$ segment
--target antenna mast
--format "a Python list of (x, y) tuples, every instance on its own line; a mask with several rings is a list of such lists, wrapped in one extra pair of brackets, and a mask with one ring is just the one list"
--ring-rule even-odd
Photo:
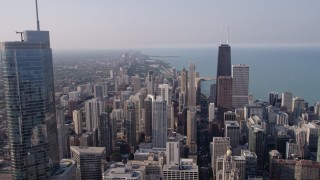
[(227, 43), (229, 46), (229, 24), (228, 26), (228, 30), (227, 34), (228, 32), (227, 37)]
[(35, 0), (36, 6), (36, 10), (37, 24), (37, 31), (40, 31), (40, 27), (38, 13), (38, 5), (37, 0)]

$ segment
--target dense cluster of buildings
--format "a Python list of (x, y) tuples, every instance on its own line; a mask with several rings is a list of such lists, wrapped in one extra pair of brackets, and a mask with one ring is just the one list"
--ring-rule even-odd
[[(124, 61), (109, 69), (110, 75), (100, 78), (98, 82), (88, 82), (81, 84), (66, 86), (60, 92), (54, 91), (52, 53), (48, 31), (40, 31), (39, 25), (37, 31), (23, 31), (21, 42), (4, 42), (0, 44), (0, 57), (2, 64), (4, 95), (6, 103), (6, 113), (7, 131), (9, 139), (7, 146), (2, 148), (11, 163), (11, 167), (0, 174), (1, 179), (7, 173), (14, 179), (102, 179), (106, 180), (127, 179), (134, 180), (163, 179), (188, 179), (192, 180), (213, 178), (219, 180), (260, 179), (319, 179), (320, 161), (320, 140), (319, 136), (320, 122), (320, 102), (311, 107), (301, 97), (294, 97), (291, 92), (278, 93), (270, 92), (268, 102), (253, 101), (249, 93), (249, 65), (231, 65), (231, 49), (229, 44), (220, 44), (219, 49), (216, 83), (211, 86), (210, 98), (204, 97), (201, 93), (201, 78), (194, 63), (190, 64), (188, 71), (184, 68), (180, 71), (148, 71), (132, 74), (132, 65), (147, 63), (143, 59), (139, 61), (127, 54), (123, 56)], [(200, 124), (203, 120), (207, 126), (204, 130), (209, 134), (209, 142), (200, 144)], [(210, 160), (209, 164), (199, 166), (199, 158), (203, 156)], [(200, 173), (200, 168), (210, 168), (210, 175), (204, 176)], [(202, 152), (206, 147), (210, 150), (208, 154)]]

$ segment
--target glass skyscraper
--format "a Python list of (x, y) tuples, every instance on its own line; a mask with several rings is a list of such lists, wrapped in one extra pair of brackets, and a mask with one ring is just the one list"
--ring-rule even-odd
[(9, 141), (12, 165), (12, 169), (13, 179), (47, 179), (59, 166), (59, 155), (57, 129), (57, 124), (55, 114), (54, 89), (53, 76), (52, 51), (50, 47), (49, 31), (27, 31), (23, 32), (24, 37), (24, 41), (18, 42), (6, 42), (0, 43), (0, 58), (2, 62), (3, 80), (7, 114), (7, 118)]

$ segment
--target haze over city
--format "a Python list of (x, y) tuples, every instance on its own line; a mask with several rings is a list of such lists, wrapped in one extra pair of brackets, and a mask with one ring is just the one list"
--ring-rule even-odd
[[(51, 41), (53, 49), (94, 49), (155, 47), (216, 46), (221, 38), (225, 42), (227, 34), (227, 26), (230, 26), (230, 41), (235, 45), (298, 45), (320, 45), (320, 20), (319, 1), (315, 0), (305, 1), (291, 0), (273, 1), (256, 1), (252, 0), (246, 1), (186, 1), (182, 0), (172, 1), (167, 0), (163, 1), (104, 1), (100, 0), (90, 1), (68, 0), (69, 1), (56, 0), (52, 1), (39, 1), (40, 8), (39, 13), (41, 29), (51, 31)], [(0, 22), (2, 22), (0, 38), (2, 41), (19, 40), (19, 36), (13, 32), (28, 29), (36, 29), (35, 19), (34, 2), (30, 0), (24, 1), (9, 1), (1, 0)], [(223, 35), (221, 35), (221, 27), (223, 27)]]

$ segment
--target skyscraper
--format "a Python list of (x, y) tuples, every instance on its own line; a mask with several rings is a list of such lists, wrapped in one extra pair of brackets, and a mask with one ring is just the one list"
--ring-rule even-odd
[(222, 128), (224, 124), (223, 121), (223, 113), (232, 109), (232, 87), (231, 66), (231, 49), (229, 45), (227, 44), (222, 44), (219, 46), (218, 55), (217, 73), (216, 80), (217, 80), (216, 85), (216, 101), (215, 103), (218, 108), (218, 118), (219, 124), (220, 124)]
[(218, 86), (217, 93), (217, 98), (218, 116), (218, 120), (221, 126), (223, 126), (224, 114), (225, 112), (233, 110), (232, 109), (232, 77), (230, 76), (220, 76), (218, 79), (217, 88)]
[(151, 142), (152, 132), (152, 98), (149, 96), (145, 99), (144, 104), (144, 110), (145, 116), (144, 114), (145, 126), (145, 138), (146, 142)]
[(196, 96), (195, 79), (196, 75), (195, 68), (195, 64), (193, 63), (191, 63), (189, 67), (189, 78), (188, 95), (188, 105), (189, 107), (194, 106), (196, 106)]
[(189, 147), (189, 152), (192, 153), (196, 153), (197, 151), (197, 126), (196, 113), (196, 109), (194, 106), (187, 111), (187, 144)]
[(97, 129), (98, 125), (98, 119), (101, 113), (105, 111), (105, 103), (99, 99), (96, 98), (89, 100), (85, 102), (86, 121), (87, 132), (88, 131), (92, 132)]
[(12, 165), (12, 173), (13, 179), (47, 179), (59, 166), (59, 154), (58, 143), (57, 126), (55, 110), (53, 74), (52, 55), (52, 51), (50, 47), (49, 31), (40, 31), (39, 24), (37, 31), (24, 31), (22, 34), (24, 38), (19, 42), (6, 42), (0, 43), (0, 58), (2, 62), (3, 81), (6, 104), (9, 143)]
[(305, 107), (305, 103), (304, 99), (303, 99), (299, 97), (295, 97), (294, 99), (293, 97), (292, 104), (293, 120), (301, 116), (304, 111)]
[(187, 92), (187, 88), (188, 80), (187, 82), (188, 78), (188, 73), (184, 67), (183, 70), (181, 72), (180, 78), (180, 82), (181, 90), (179, 91), (183, 92)]
[(249, 66), (247, 65), (242, 64), (238, 65), (233, 65), (232, 68), (232, 76), (233, 80), (232, 85), (232, 94), (233, 92), (232, 99), (232, 104), (233, 108), (236, 108), (243, 107), (248, 104), (248, 100), (249, 82)]
[(283, 92), (282, 95), (282, 99), (281, 106), (286, 107), (288, 111), (291, 111), (292, 109), (292, 100), (293, 96), (291, 92)]
[(147, 94), (149, 94), (153, 95), (154, 93), (154, 76), (153, 71), (148, 71), (148, 73), (146, 79), (146, 83), (145, 81), (147, 89)]
[(74, 110), (73, 112), (73, 116), (74, 130), (77, 135), (81, 135), (82, 133), (82, 120), (81, 111), (79, 110)]
[(99, 116), (98, 137), (98, 143), (100, 147), (105, 147), (106, 149), (106, 155), (109, 156), (111, 155), (112, 151), (112, 132), (113, 130), (111, 125), (111, 121), (109, 117), (109, 114), (105, 112), (104, 112)]
[(161, 96), (157, 96), (152, 102), (152, 139), (153, 147), (158, 148), (164, 148), (166, 147), (167, 135), (167, 107), (166, 103)]
[(229, 45), (227, 44), (222, 44), (219, 46), (218, 57), (217, 74), (216, 78), (218, 79), (221, 76), (231, 76), (231, 49)]

